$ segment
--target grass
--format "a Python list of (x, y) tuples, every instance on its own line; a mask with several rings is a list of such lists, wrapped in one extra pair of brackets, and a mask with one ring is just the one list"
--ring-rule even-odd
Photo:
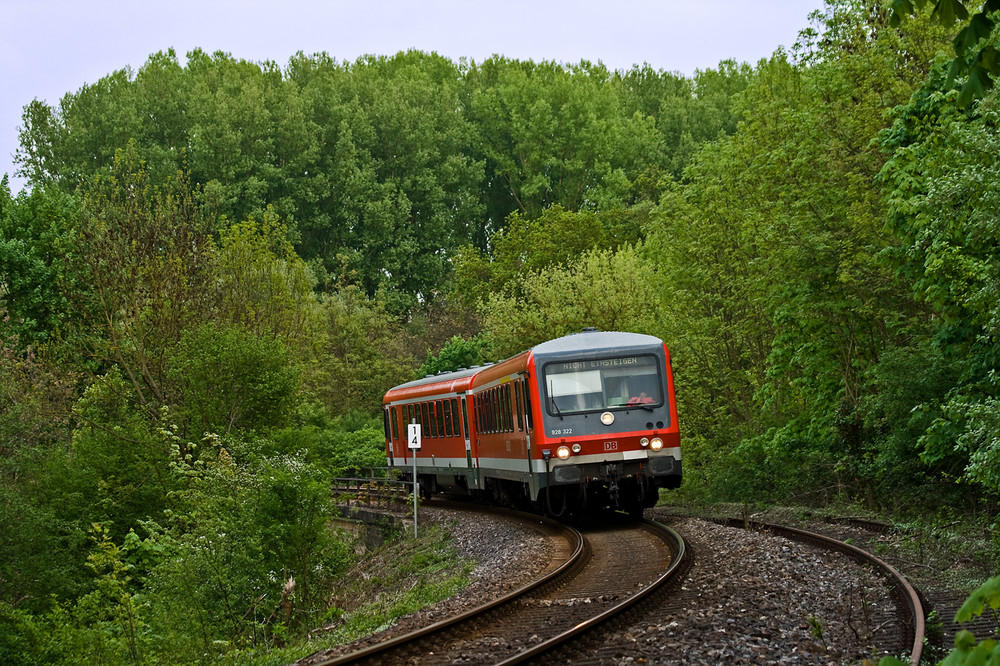
[(361, 554), (350, 569), (340, 576), (331, 592), (328, 609), (321, 626), (311, 632), (309, 640), (279, 648), (266, 653), (232, 653), (226, 657), (229, 663), (250, 664), (257, 666), (276, 666), (289, 663), (313, 653), (357, 640), (388, 628), (399, 618), (452, 596), (467, 586), (476, 563), (460, 558), (445, 525), (433, 524), (421, 528), (419, 538), (414, 539), (410, 533), (396, 533), (378, 548)]

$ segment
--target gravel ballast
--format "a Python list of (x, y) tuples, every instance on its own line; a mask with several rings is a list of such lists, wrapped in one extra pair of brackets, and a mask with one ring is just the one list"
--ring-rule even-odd
[(659, 519), (681, 533), (696, 557), (679, 591), (629, 625), (615, 630), (602, 644), (583, 653), (596, 663), (715, 664), (831, 664), (858, 663), (865, 658), (876, 660), (896, 647), (895, 609), (886, 580), (842, 555), (766, 533), (728, 527), (694, 518)]
[[(632, 622), (621, 622), (563, 651), (569, 661), (608, 664), (832, 664), (859, 663), (898, 650), (894, 607), (887, 584), (880, 576), (842, 555), (766, 533), (728, 527), (695, 518), (654, 516), (680, 533), (694, 553), (694, 562), (681, 586), (662, 600), (645, 608)], [(385, 631), (352, 645), (324, 653), (328, 657), (406, 633), (499, 597), (520, 586), (549, 566), (553, 546), (536, 530), (501, 516), (427, 507), (421, 510), (421, 520), (433, 520), (447, 525), (461, 554), (476, 561), (472, 584), (457, 595), (400, 619)]]

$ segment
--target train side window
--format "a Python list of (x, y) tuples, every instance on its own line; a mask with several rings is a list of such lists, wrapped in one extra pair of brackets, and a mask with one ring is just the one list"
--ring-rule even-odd
[(504, 408), (504, 395), (503, 386), (496, 388), (497, 404), (497, 410), (499, 430), (505, 433), (507, 429), (506, 424), (506, 418)]
[(497, 387), (498, 405), (498, 413), (500, 424), (500, 431), (507, 432), (508, 428), (506, 410), (505, 386), (501, 386)]
[(457, 397), (450, 400), (451, 404), (452, 422), (453, 426), (454, 436), (458, 437), (462, 435), (461, 426), (461, 422), (459, 412), (458, 401)]
[(487, 409), (486, 412), (486, 417), (490, 424), (490, 432), (495, 434), (497, 430), (497, 398), (493, 389), (489, 389), (489, 397), (486, 402)]
[(486, 405), (486, 393), (480, 393), (476, 395), (476, 430), (478, 430), (480, 435), (486, 432), (490, 432), (486, 426), (486, 415), (482, 412), (486, 411), (482, 408)]
[(489, 391), (484, 391), (481, 398), (482, 402), (482, 414), (481, 427), (483, 432), (488, 434), (492, 433), (492, 413), (490, 403), (490, 398)]
[(496, 388), (491, 390), (491, 408), (493, 423), (492, 429), (494, 433), (498, 433), (501, 431), (500, 422), (500, 405)]
[(437, 432), (439, 437), (445, 437), (446, 435), (444, 414), (442, 401), (435, 401), (435, 405)]
[(496, 415), (495, 411), (496, 403), (494, 392), (492, 389), (488, 392), (487, 405), (487, 414), (488, 428), (490, 432), (495, 434), (497, 432), (496, 427)]
[(399, 407), (391, 407), (389, 410), (389, 417), (391, 424), (392, 440), (399, 440), (399, 428), (398, 424), (399, 414)]
[(528, 378), (526, 377), (522, 380), (523, 384), (524, 406), (524, 411), (527, 428), (529, 430), (533, 430), (531, 395), (531, 390)]
[(519, 432), (524, 432), (523, 411), (523, 403), (521, 385), (520, 381), (515, 381), (514, 386), (515, 407), (515, 411), (517, 415), (517, 428)]
[(449, 402), (447, 399), (438, 405), (443, 408), (443, 412), (444, 432), (447, 437), (453, 437), (454, 433)]
[(512, 433), (516, 431), (514, 398), (513, 391), (513, 384), (509, 384), (505, 386), (506, 398), (506, 404), (508, 423), (508, 430)]
[(491, 431), (489, 400), (489, 391), (484, 391), (481, 395), (480, 399), (481, 401), (481, 411), (480, 428), (482, 432), (489, 434)]
[(432, 401), (428, 403), (429, 423), (430, 432), (432, 437), (438, 437), (437, 416), (435, 413), (435, 409), (436, 403)]
[(488, 390), (483, 393), (483, 432), (490, 434), (493, 432), (492, 417), (492, 404), (490, 392)]
[(511, 411), (510, 385), (505, 385), (501, 387), (502, 407), (505, 432), (512, 432), (513, 430)]
[(420, 413), (421, 431), (424, 436), (430, 436), (429, 422), (428, 413), (428, 403), (420, 403)]
[(478, 434), (482, 434), (484, 430), (482, 411), (482, 394), (476, 394), (473, 399), (473, 408), (477, 425)]

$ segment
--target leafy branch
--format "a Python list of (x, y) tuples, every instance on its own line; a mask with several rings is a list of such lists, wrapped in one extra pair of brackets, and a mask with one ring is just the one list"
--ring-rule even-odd
[(949, 86), (960, 76), (968, 77), (960, 90), (959, 102), (966, 106), (974, 99), (982, 97), (993, 85), (993, 77), (1000, 76), (1000, 53), (992, 44), (980, 45), (991, 36), (996, 23), (990, 14), (1000, 10), (1000, 0), (987, 0), (983, 3), (981, 11), (971, 16), (964, 0), (892, 0), (890, 24), (894, 27), (899, 27), (903, 16), (912, 16), (929, 5), (933, 6), (931, 19), (944, 27), (950, 27), (959, 22), (969, 21), (958, 33), (952, 42), (956, 56), (950, 67), (948, 78)]

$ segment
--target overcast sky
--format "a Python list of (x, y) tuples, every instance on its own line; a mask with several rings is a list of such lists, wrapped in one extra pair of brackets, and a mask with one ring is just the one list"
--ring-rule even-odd
[(128, 0), (0, 0), (0, 174), (9, 173), (14, 194), (22, 188), (22, 180), (14, 178), (13, 160), (23, 107), (35, 98), (56, 106), (63, 95), (128, 65), (137, 70), (152, 53), (173, 47), (180, 58), (197, 46), (210, 53), (219, 50), (253, 62), (271, 60), (283, 67), (298, 50), (308, 54), (324, 52), (341, 61), (352, 61), (365, 54), (389, 55), (411, 48), (436, 52), (455, 61), (463, 56), (479, 62), (496, 53), (517, 59), (602, 62), (611, 69), (627, 69), (638, 63), (691, 76), (697, 69), (711, 69), (727, 58), (753, 63), (772, 54), (779, 46), (792, 47), (812, 11), (821, 8), (824, 0), (447, 0)]

